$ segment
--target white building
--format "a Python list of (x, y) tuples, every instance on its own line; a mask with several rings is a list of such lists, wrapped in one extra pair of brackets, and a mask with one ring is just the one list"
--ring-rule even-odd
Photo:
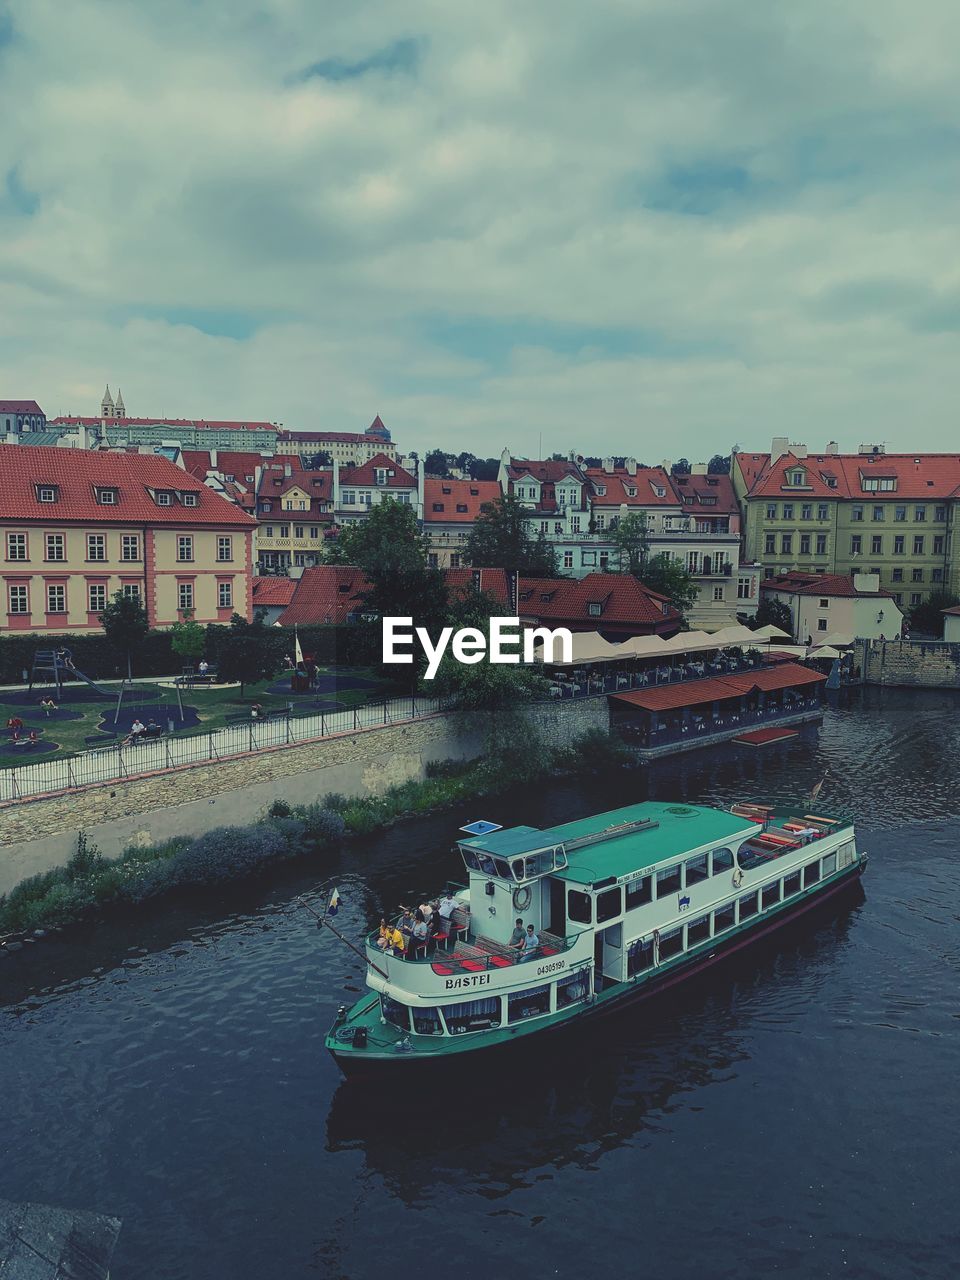
[(796, 572), (769, 579), (760, 585), (762, 597), (781, 601), (790, 609), (794, 641), (798, 643), (821, 642), (829, 637), (849, 637), (894, 639), (901, 635), (903, 616), (892, 595), (880, 590), (878, 573), (856, 573), (852, 576), (808, 574)]

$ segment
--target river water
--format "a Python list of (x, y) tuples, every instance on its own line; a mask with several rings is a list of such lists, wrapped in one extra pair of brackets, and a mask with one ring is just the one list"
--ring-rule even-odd
[[(960, 1102), (958, 820), (960, 816), (960, 702), (949, 692), (843, 691), (820, 727), (776, 748), (712, 748), (612, 778), (548, 786), (396, 829), (319, 867), (301, 863), (271, 881), (47, 942), (0, 964), (0, 1195), (116, 1214), (124, 1221), (112, 1272), (116, 1280), (251, 1280), (400, 1275), (654, 1276), (661, 1280), (737, 1277), (949, 1277), (957, 1271)], [(428, 1092), (343, 1080), (321, 1044), (334, 1010), (360, 989), (360, 962), (294, 904), (296, 893), (321, 896), (336, 881), (344, 899), (339, 925), (354, 937), (386, 907), (438, 886), (454, 869), (448, 850), (459, 823), (476, 817), (546, 824), (650, 796), (727, 805), (737, 798), (794, 801), (828, 770), (820, 806), (852, 809), (871, 861), (862, 894), (648, 1007), (624, 1012), (584, 1043), (554, 1047), (490, 1078), (465, 1063)]]

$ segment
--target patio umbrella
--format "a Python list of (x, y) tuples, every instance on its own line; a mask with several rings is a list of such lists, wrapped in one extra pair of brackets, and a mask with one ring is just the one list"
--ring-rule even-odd
[(783, 638), (788, 640), (791, 638), (788, 632), (772, 624), (767, 624), (751, 634), (757, 639), (766, 641)]

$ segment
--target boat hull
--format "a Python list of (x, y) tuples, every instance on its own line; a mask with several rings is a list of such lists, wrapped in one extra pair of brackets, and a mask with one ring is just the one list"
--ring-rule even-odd
[(623, 989), (584, 1005), (576, 1015), (559, 1022), (544, 1023), (528, 1033), (513, 1038), (485, 1044), (479, 1036), (453, 1054), (449, 1051), (433, 1054), (418, 1052), (379, 1054), (348, 1049), (345, 1053), (331, 1047), (329, 1051), (344, 1074), (350, 1077), (380, 1075), (385, 1071), (408, 1078), (421, 1079), (441, 1067), (448, 1071), (453, 1060), (462, 1069), (466, 1059), (476, 1058), (485, 1068), (493, 1062), (513, 1058), (523, 1049), (533, 1050), (548, 1035), (556, 1036), (582, 1028), (585, 1020), (616, 1014), (641, 1003), (655, 1000), (664, 993), (782, 931), (786, 927), (831, 905), (860, 887), (867, 860), (863, 853), (857, 861), (820, 890), (778, 911), (768, 919), (761, 917), (753, 927), (726, 940), (702, 954), (691, 956), (683, 962), (641, 983), (627, 983)]

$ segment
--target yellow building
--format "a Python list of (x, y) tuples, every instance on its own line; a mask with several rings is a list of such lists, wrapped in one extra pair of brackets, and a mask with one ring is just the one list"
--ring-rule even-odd
[(202, 624), (228, 621), (234, 612), (251, 618), (252, 561), (255, 520), (164, 457), (0, 444), (0, 552), (3, 556), (3, 608), (0, 630), (75, 632), (100, 629), (99, 614), (118, 590), (143, 600), (151, 627), (165, 627), (190, 616)]

